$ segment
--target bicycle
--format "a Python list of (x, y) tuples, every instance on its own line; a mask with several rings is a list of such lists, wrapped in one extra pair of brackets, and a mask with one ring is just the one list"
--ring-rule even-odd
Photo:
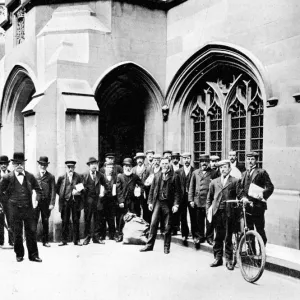
[(227, 200), (226, 203), (233, 203), (242, 204), (243, 217), (243, 228), (242, 232), (235, 232), (233, 235), (233, 264), (238, 263), (240, 269), (243, 277), (247, 282), (253, 283), (257, 281), (262, 275), (264, 271), (266, 260), (266, 253), (264, 243), (260, 235), (255, 230), (251, 230), (247, 227), (246, 214), (246, 204), (241, 200)]

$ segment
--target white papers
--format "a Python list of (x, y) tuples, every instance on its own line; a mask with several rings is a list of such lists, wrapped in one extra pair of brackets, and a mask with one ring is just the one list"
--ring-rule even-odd
[(76, 183), (75, 188), (77, 192), (81, 192), (84, 188), (84, 185), (81, 183), (78, 184), (77, 185)]
[(260, 199), (259, 194), (262, 194), (264, 190), (264, 189), (253, 183), (251, 183), (249, 187), (248, 194), (250, 196), (256, 199)]
[(104, 190), (105, 190), (103, 185), (101, 185), (100, 188), (100, 195), (98, 196), (103, 197), (104, 195)]
[(136, 186), (134, 190), (134, 196), (136, 197), (140, 197), (141, 195), (141, 188), (138, 186)]
[(207, 219), (210, 224), (212, 221), (213, 214), (212, 209), (212, 205), (211, 205), (208, 210), (207, 215)]
[(241, 179), (242, 175), (240, 171), (237, 167), (233, 166), (232, 165), (230, 174), (233, 178), (234, 177), (237, 179)]
[(112, 192), (112, 196), (116, 196), (116, 184), (113, 184)]
[(38, 204), (38, 201), (35, 199), (37, 198), (36, 191), (34, 190), (32, 190), (32, 202), (33, 208), (36, 208)]

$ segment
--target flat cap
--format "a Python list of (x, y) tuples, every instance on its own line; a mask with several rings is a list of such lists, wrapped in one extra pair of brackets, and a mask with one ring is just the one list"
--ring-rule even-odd
[(131, 158), (125, 158), (123, 161), (123, 165), (133, 165), (133, 162)]
[(155, 151), (153, 150), (148, 150), (144, 153), (147, 155), (148, 153), (152, 153), (155, 154)]
[(228, 165), (230, 166), (231, 165), (230, 160), (225, 159), (227, 160), (222, 160), (217, 163), (217, 166), (220, 167), (227, 164)]
[(106, 152), (105, 157), (110, 157), (114, 158), (115, 157), (115, 153), (107, 153)]
[(189, 152), (186, 152), (182, 153), (181, 157), (186, 158), (186, 157), (190, 157), (193, 155)]
[(167, 152), (168, 153), (172, 155), (172, 151), (170, 150), (165, 150), (164, 152), (163, 150), (163, 154), (164, 156)]
[(210, 156), (206, 154), (202, 154), (201, 156), (200, 154), (199, 160), (202, 161), (210, 161)]
[(212, 155), (211, 157), (210, 155), (210, 159), (211, 161), (220, 160), (220, 157), (216, 155)]
[(258, 157), (259, 155), (260, 154), (254, 151), (251, 151), (246, 153), (246, 157)]
[(69, 160), (65, 161), (65, 164), (68, 166), (75, 166), (76, 165), (76, 161), (72, 160)]

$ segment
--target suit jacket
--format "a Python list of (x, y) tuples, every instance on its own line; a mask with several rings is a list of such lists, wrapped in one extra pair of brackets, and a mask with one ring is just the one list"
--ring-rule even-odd
[(185, 184), (187, 179), (188, 183), (188, 188), (190, 185), (190, 183), (193, 171), (194, 171), (194, 169), (191, 165), (190, 171), (186, 177), (186, 175), (184, 169), (185, 168), (181, 168), (175, 172), (179, 176), (180, 188), (180, 193), (181, 201), (183, 201), (183, 198), (185, 194), (185, 189), (186, 185)]
[[(173, 165), (171, 162), (170, 167), (170, 168), (173, 172), (174, 170)], [(183, 168), (183, 165), (179, 163), (179, 169)], [(178, 171), (177, 169), (175, 172)]]
[(217, 175), (216, 171), (209, 168), (205, 174), (204, 175), (201, 169), (199, 169), (195, 170), (192, 174), (192, 175), (189, 188), (188, 201), (191, 202), (195, 202), (196, 207), (206, 207), (206, 202), (207, 196), (209, 189), (209, 185), (213, 178), (214, 179), (215, 179)]
[(133, 202), (135, 198), (134, 194), (134, 190), (136, 186), (137, 185), (143, 188), (143, 184), (141, 180), (136, 174), (131, 174), (128, 179), (128, 176), (124, 174), (118, 174), (117, 179), (117, 197), (119, 204), (124, 203), (125, 205), (129, 205)]
[(246, 169), (245, 164), (244, 164), (237, 162), (236, 164), (237, 170), (238, 168), (241, 173), (245, 172)]
[[(59, 210), (61, 213), (62, 208), (64, 204), (64, 198), (66, 186), (67, 175), (65, 172), (65, 174), (59, 177), (57, 182), (56, 191), (56, 192), (59, 196)], [(80, 194), (82, 195), (79, 195), (73, 196), (73, 200), (75, 203), (77, 210), (81, 211), (80, 210), (83, 208), (83, 193)], [(73, 190), (74, 189), (76, 184), (82, 183), (82, 181), (83, 181), (81, 177), (78, 173), (74, 172), (73, 174), (71, 186)], [(72, 201), (71, 199), (68, 201)]]
[[(119, 165), (115, 164), (113, 167), (113, 174), (115, 175), (122, 174), (123, 172), (123, 168)], [(101, 172), (99, 173), (105, 174), (105, 168), (104, 166), (99, 170)]]
[[(105, 203), (109, 203), (113, 205), (115, 205), (117, 202), (117, 196), (111, 196), (107, 195), (107, 191), (108, 189), (106, 176), (105, 174), (103, 175), (105, 184), (104, 187), (104, 196), (99, 198), (97, 205), (97, 209), (99, 210), (103, 210), (104, 208)], [(112, 184), (113, 185), (117, 183), (117, 175), (113, 174), (112, 175), (110, 184)]]
[[(3, 200), (5, 199), (1, 200), (3, 199), (1, 198), (5, 198), (5, 194), (2, 194), (1, 192), (0, 197), (0, 203), (3, 202), (7, 201), (9, 199)], [(4, 176), (2, 178), (1, 173), (0, 171), (0, 183), (1, 181)], [(6, 170), (8, 171), (9, 174), (10, 172), (10, 170)]]
[[(0, 183), (0, 195), (4, 195), (4, 197), (1, 197), (1, 201), (8, 201), (13, 191), (15, 182), (17, 179), (15, 175), (15, 172), (9, 172), (11, 173), (5, 175), (2, 179)], [(36, 200), (38, 201), (40, 200), (42, 195), (42, 191), (34, 175), (26, 171), (25, 172), (24, 180), (26, 180), (27, 184), (27, 186), (31, 195), (34, 189), (37, 195)], [(32, 201), (30, 201), (30, 205), (32, 206)]]
[[(103, 186), (105, 186), (104, 175), (98, 171), (96, 171), (95, 186), (97, 197), (99, 197), (100, 191), (101, 184)], [(82, 175), (82, 182), (85, 188), (83, 195), (84, 201), (87, 201), (88, 193), (87, 186), (87, 182), (90, 176), (90, 170)]]
[[(266, 200), (271, 196), (274, 190), (274, 187), (268, 174), (264, 169), (259, 168), (255, 168), (250, 178), (251, 183), (253, 183), (260, 187), (264, 189), (263, 192), (263, 198)], [(244, 172), (242, 175), (240, 189), (241, 187), (240, 196), (242, 197), (246, 197), (251, 201), (252, 201), (255, 207), (258, 207), (263, 209), (267, 209), (267, 204), (254, 198), (249, 196), (247, 192), (248, 192), (245, 188), (247, 172)]]
[[(224, 187), (221, 181), (221, 177), (212, 180), (211, 183), (209, 187), (209, 191), (207, 197), (206, 210), (207, 212), (211, 205), (212, 207), (212, 215), (214, 216), (218, 210), (219, 207), (222, 200), (235, 200), (237, 197), (239, 191), (238, 180), (230, 175), (228, 175), (228, 178), (226, 183)], [(228, 203), (227, 205), (226, 203), (226, 208), (227, 216), (229, 217), (233, 215), (233, 213), (232, 208), (236, 206), (235, 204)]]
[[(170, 170), (167, 180), (167, 189), (166, 196), (168, 204), (170, 208), (175, 205), (179, 205), (180, 203), (180, 186), (179, 177), (177, 173)], [(150, 191), (147, 204), (148, 203), (153, 205), (153, 210), (158, 200), (159, 202), (159, 195), (163, 174), (162, 172), (158, 172), (154, 177), (150, 190)]]
[[(40, 172), (37, 173), (35, 177), (37, 180), (41, 188), (42, 192), (42, 196), (40, 197), (40, 201), (46, 201), (47, 203), (47, 205), (55, 205), (56, 196), (55, 185), (55, 178), (50, 172), (46, 171), (46, 172), (42, 178)], [(48, 185), (48, 189), (46, 190), (42, 189), (44, 185)]]

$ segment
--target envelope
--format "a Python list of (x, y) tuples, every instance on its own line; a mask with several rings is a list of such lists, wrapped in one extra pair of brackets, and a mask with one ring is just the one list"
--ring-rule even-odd
[(258, 199), (257, 195), (260, 193), (261, 193), (265, 190), (264, 189), (253, 183), (251, 183), (249, 187), (248, 194), (250, 196), (256, 199)]
[(79, 192), (80, 192), (84, 189), (84, 185), (81, 183), (75, 185), (75, 189)]

